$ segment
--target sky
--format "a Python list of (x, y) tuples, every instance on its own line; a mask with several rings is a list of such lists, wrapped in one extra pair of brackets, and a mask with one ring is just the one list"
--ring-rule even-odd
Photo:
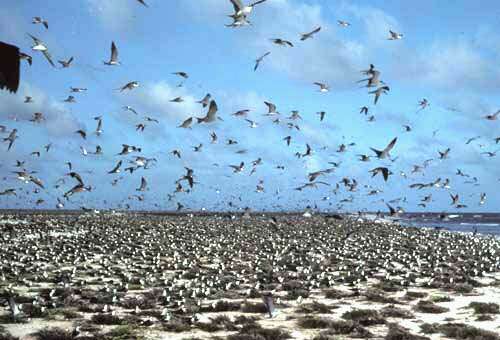
[[(67, 209), (92, 208), (174, 210), (180, 202), (186, 210), (231, 210), (249, 207), (255, 210), (299, 210), (311, 205), (326, 211), (387, 210), (386, 201), (407, 211), (456, 211), (449, 194), (459, 194), (462, 212), (497, 212), (500, 205), (500, 156), (489, 157), (482, 153), (500, 150), (494, 139), (500, 136), (500, 121), (483, 118), (499, 110), (500, 69), (497, 62), (500, 55), (500, 4), (485, 0), (480, 7), (469, 1), (444, 2), (269, 0), (256, 6), (248, 18), (252, 25), (230, 29), (232, 6), (229, 0), (146, 0), (147, 8), (135, 0), (104, 0), (46, 1), (42, 7), (37, 0), (4, 0), (0, 9), (0, 41), (15, 45), (34, 58), (31, 67), (23, 60), (19, 93), (0, 92), (0, 125), (7, 127), (0, 137), (6, 138), (10, 130), (17, 128), (19, 137), (9, 152), (6, 141), (0, 145), (0, 192), (14, 187), (18, 196), (0, 195), (0, 208), (55, 209), (59, 197)], [(374, 105), (369, 89), (357, 82), (372, 63), (391, 90)], [(207, 110), (198, 103), (208, 92), (217, 103), (219, 121), (207, 124), (193, 124), (191, 129), (177, 128), (187, 117), (203, 117)], [(75, 58), (70, 68), (51, 67), (40, 52), (32, 51), (30, 33), (44, 42), (55, 61)], [(398, 139), (389, 159), (359, 162), (357, 154), (374, 155), (370, 148), (383, 149), (394, 137)], [(68, 174), (68, 160), (92, 191), (75, 194), (67, 200), (62, 196), (77, 183)], [(16, 179), (16, 160), (25, 161), (23, 168), (43, 181), (44, 190)], [(195, 184), (191, 191), (174, 193), (177, 179), (185, 174), (185, 166), (194, 170)], [(337, 169), (318, 178), (318, 188), (294, 189), (308, 182), (308, 173), (331, 168), (330, 162), (341, 163)], [(128, 173), (122, 171), (138, 155), (158, 160), (149, 167)], [(410, 184), (434, 182), (438, 178), (450, 180), (449, 188), (411, 189)], [(106, 66), (113, 40), (119, 49), (120, 66)], [(268, 116), (264, 100), (277, 104), (281, 122), (277, 124)], [(383, 166), (394, 172), (386, 183), (380, 175), (372, 177), (369, 170)], [(123, 144), (141, 146), (142, 153), (118, 156)], [(230, 114), (249, 108), (248, 119), (258, 122), (258, 128), (250, 128), (245, 119)], [(340, 182), (344, 177), (358, 181), (357, 191), (350, 191)], [(272, 37), (290, 40), (295, 47), (284, 47), (271, 43)], [(103, 155), (81, 155), (81, 147), (93, 152), (97, 144), (103, 148)], [(129, 91), (117, 91), (129, 81), (139, 81), (139, 87)], [(102, 135), (95, 135), (96, 116), (103, 116)], [(322, 28), (312, 39), (300, 41), (301, 34)], [(48, 21), (49, 29), (31, 22), (36, 15)], [(120, 159), (123, 163), (121, 174), (107, 174)], [(414, 165), (422, 165), (427, 159), (433, 159), (422, 172), (412, 173)], [(314, 81), (329, 84), (330, 92), (320, 93)], [(42, 112), (46, 120), (39, 123), (30, 122), (35, 112)], [(388, 40), (390, 30), (404, 34), (402, 40)], [(267, 52), (271, 52), (254, 72), (255, 59)], [(245, 162), (244, 171), (235, 174), (230, 166)], [(147, 192), (138, 192), (142, 176), (148, 181)], [(299, 110), (302, 120), (288, 120), (292, 110)], [(173, 72), (184, 71), (190, 76), (185, 82)], [(88, 88), (84, 93), (70, 93), (70, 87)], [(312, 147), (312, 156), (296, 157), (306, 152), (306, 143)], [(451, 150), (447, 159), (440, 160), (438, 151)], [(263, 159), (252, 175), (252, 160)], [(430, 105), (420, 111), (419, 102), (425, 98)], [(74, 132), (81, 129), (87, 132), (86, 141)], [(181, 160), (169, 153), (175, 149), (181, 150)], [(361, 106), (369, 107), (369, 115), (359, 114)], [(211, 143), (210, 132), (217, 133), (218, 143)], [(76, 103), (64, 102), (68, 95), (75, 95)], [(134, 128), (142, 122), (147, 126), (142, 133)], [(422, 206), (422, 198), (432, 194), (431, 201)], [(338, 19), (351, 23), (349, 27), (338, 26)], [(134, 107), (138, 116), (122, 108), (126, 106)], [(481, 193), (487, 194), (485, 204), (479, 205)], [(319, 121), (319, 111), (326, 111), (325, 120)], [(341, 144), (347, 145), (346, 152), (336, 152)], [(260, 180), (265, 192), (255, 192)], [(25, 96), (31, 96), (34, 103), (24, 103)], [(156, 118), (159, 123), (145, 121), (145, 117)], [(300, 130), (286, 126), (288, 122), (298, 125)], [(282, 138), (292, 136), (290, 147)], [(182, 104), (169, 101), (182, 96)], [(458, 168), (469, 177), (455, 175)], [(201, 153), (192, 149), (202, 143)], [(230, 138), (239, 144), (226, 145)], [(53, 144), (48, 153), (43, 145)], [(40, 158), (30, 154), (40, 150)], [(402, 125), (412, 126), (408, 133)], [(471, 137), (480, 137), (467, 144)]]

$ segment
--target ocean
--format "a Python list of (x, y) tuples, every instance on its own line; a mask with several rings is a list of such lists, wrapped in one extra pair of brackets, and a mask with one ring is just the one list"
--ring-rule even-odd
[(400, 223), (403, 225), (421, 227), (430, 227), (439, 228), (445, 230), (463, 232), (476, 232), (485, 235), (492, 235), (500, 237), (500, 213), (473, 213), (451, 214), (446, 214), (445, 218), (440, 217), (441, 214), (435, 213), (408, 213), (400, 216)]

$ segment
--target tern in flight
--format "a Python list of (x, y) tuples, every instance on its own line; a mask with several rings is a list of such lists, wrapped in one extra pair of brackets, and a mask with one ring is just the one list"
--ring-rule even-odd
[(312, 31), (301, 35), (301, 41), (304, 41), (311, 38), (322, 29), (321, 28), (320, 26)]
[(55, 67), (55, 65), (53, 61), (52, 60), (47, 47), (42, 41), (30, 34), (28, 34), (33, 40), (34, 41), (34, 45), (32, 46), (32, 50), (37, 51), (39, 51), (43, 53), (45, 57), (52, 66)]
[(397, 137), (396, 137), (387, 145), (385, 149), (381, 150), (373, 149), (375, 148), (370, 148), (376, 155), (378, 159), (384, 159), (388, 157), (390, 157), (389, 152), (392, 150), (395, 145), (397, 141)]
[(111, 53), (110, 60), (106, 62), (107, 61), (102, 62), (106, 65), (110, 66), (121, 65), (121, 64), (118, 60), (118, 50), (116, 46), (114, 41), (112, 41), (111, 48)]

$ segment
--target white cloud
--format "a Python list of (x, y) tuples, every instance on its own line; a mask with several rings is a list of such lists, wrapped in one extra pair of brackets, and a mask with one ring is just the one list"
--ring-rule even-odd
[[(177, 122), (190, 116), (195, 116), (200, 117), (204, 115), (206, 110), (201, 111), (201, 105), (195, 102), (202, 98), (196, 98), (189, 93), (187, 87), (174, 87), (163, 81), (144, 84), (141, 87), (128, 93), (117, 95), (123, 97), (122, 102), (131, 103), (136, 103), (131, 106), (137, 105), (136, 109), (147, 115), (150, 114), (159, 115), (159, 118), (166, 118), (173, 122)], [(185, 101), (180, 103), (171, 102), (169, 101), (177, 97), (182, 97)]]
[(101, 21), (102, 25), (115, 31), (127, 29), (133, 19), (134, 14), (132, 1), (114, 0), (108, 0), (104, 1), (100, 0), (86, 0), (89, 6), (89, 12), (92, 16), (96, 16)]
[[(60, 138), (70, 136), (75, 130), (79, 129), (82, 125), (76, 117), (71, 114), (62, 103), (49, 98), (43, 91), (26, 83), (22, 83), (17, 94), (11, 94), (4, 91), (0, 92), (0, 119), (6, 125), (10, 125), (10, 122), (14, 119), (21, 122), (29, 121), (35, 112), (42, 112), (45, 120), (42, 124), (49, 137), (53, 137)], [(29, 96), (33, 97), (33, 103), (24, 103), (24, 96)]]

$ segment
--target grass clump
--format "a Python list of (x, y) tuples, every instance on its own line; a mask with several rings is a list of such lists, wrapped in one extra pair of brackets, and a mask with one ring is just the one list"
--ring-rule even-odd
[(144, 337), (137, 335), (135, 330), (131, 327), (126, 325), (124, 326), (120, 326), (113, 329), (105, 335), (105, 339), (108, 340), (142, 340), (145, 338)]
[(168, 322), (164, 324), (163, 325), (163, 330), (170, 332), (172, 332), (179, 333), (188, 331), (191, 329), (191, 325), (185, 321), (181, 319), (173, 319)]
[(109, 314), (96, 314), (91, 317), (91, 321), (96, 324), (101, 325), (121, 325), (123, 322), (123, 320), (116, 316)]
[(446, 302), (450, 302), (454, 300), (449, 296), (447, 295), (432, 295), (429, 300), (435, 303)]
[(325, 314), (332, 313), (330, 312), (334, 309), (339, 307), (335, 306), (332, 306), (328, 305), (315, 301), (311, 302), (313, 303), (304, 304), (300, 305), (297, 309), (297, 313), (309, 314), (316, 313)]
[(379, 324), (383, 324), (387, 322), (376, 310), (364, 309), (354, 309), (354, 310), (346, 312), (342, 315), (342, 318), (356, 322), (363, 326), (369, 326)]
[(368, 289), (363, 295), (367, 300), (367, 301), (379, 303), (386, 303), (395, 304), (399, 303), (396, 299), (386, 296), (385, 292), (377, 289)]
[(313, 339), (316, 340), (337, 340), (339, 335), (348, 335), (354, 338), (371, 338), (373, 335), (366, 329), (357, 323), (352, 321), (338, 320), (331, 320), (329, 326), (327, 330), (320, 332), (320, 334)]
[(238, 329), (237, 328), (230, 318), (224, 315), (221, 315), (211, 319), (209, 323), (198, 323), (196, 326), (200, 329), (207, 332), (215, 332), (224, 330), (229, 331), (235, 331)]
[(445, 307), (439, 306), (435, 304), (431, 301), (425, 300), (420, 300), (416, 306), (415, 305), (415, 309), (417, 312), (426, 313), (432, 313), (437, 314), (444, 313), (449, 311), (449, 309)]
[(397, 307), (393, 305), (391, 305), (384, 307), (381, 311), (381, 315), (384, 317), (401, 318), (406, 319), (410, 319), (414, 318), (414, 314), (409, 311), (405, 309)]
[(203, 310), (205, 312), (222, 312), (237, 311), (241, 308), (241, 304), (240, 302), (236, 302), (221, 300), (222, 301), (217, 301), (215, 305), (213, 306), (204, 307)]
[(52, 327), (54, 328), (45, 328), (35, 333), (36, 338), (39, 340), (70, 340), (74, 339), (74, 336), (73, 336), (71, 331), (66, 330), (56, 327)]
[(326, 298), (331, 299), (341, 299), (347, 297), (348, 297), (352, 294), (350, 294), (341, 290), (336, 289), (332, 288), (324, 291), (325, 295)]
[(460, 323), (450, 323), (439, 326), (440, 333), (442, 333), (446, 336), (451, 338), (463, 340), (499, 340), (500, 336), (496, 333), (489, 331), (484, 330), (468, 325)]
[(390, 324), (389, 326), (389, 330), (385, 338), (385, 340), (429, 340), (429, 338), (427, 337), (412, 334), (406, 329), (396, 324)]
[(404, 299), (410, 301), (417, 299), (425, 298), (428, 294), (425, 292), (407, 291), (405, 295), (404, 294)]
[(242, 305), (241, 310), (244, 313), (267, 313), (267, 309), (264, 303), (257, 303), (247, 302)]
[(474, 309), (474, 313), (477, 314), (496, 314), (500, 313), (500, 307), (497, 303), (493, 303), (471, 302), (468, 307)]
[(323, 329), (330, 328), (332, 324), (332, 321), (328, 319), (324, 318), (309, 316), (308, 316), (300, 318), (297, 322), (299, 326), (300, 327), (306, 329)]
[(230, 335), (226, 338), (229, 340), (281, 340), (290, 339), (291, 335), (286, 331), (282, 330), (278, 328), (264, 328), (257, 324), (251, 324), (243, 327), (238, 333)]
[(437, 323), (424, 323), (420, 325), (421, 331), (425, 334), (434, 334), (439, 332), (439, 324)]

